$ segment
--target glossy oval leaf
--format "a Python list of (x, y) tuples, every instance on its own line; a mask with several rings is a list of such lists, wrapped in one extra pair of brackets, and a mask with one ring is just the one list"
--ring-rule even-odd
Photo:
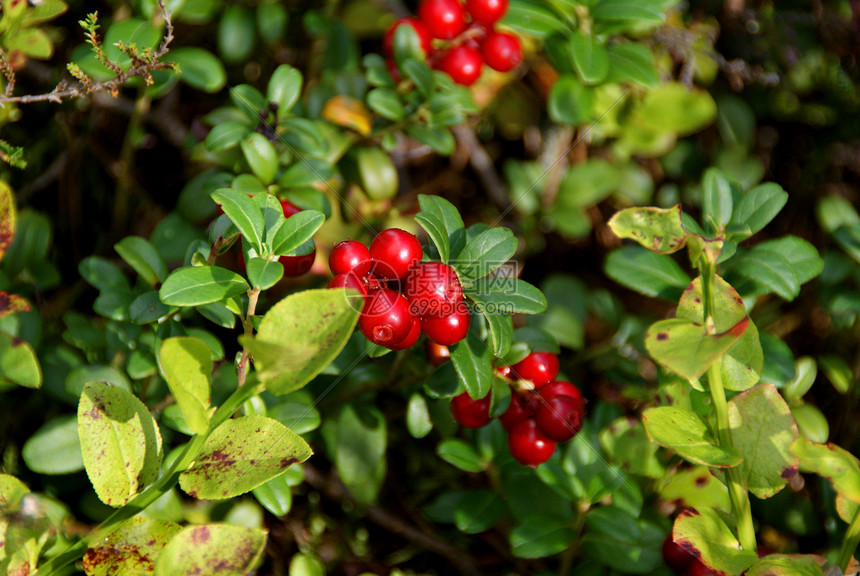
[(463, 249), (452, 264), (461, 276), (472, 280), (484, 277), (494, 270), (506, 263), (515, 254), (518, 244), (517, 239), (509, 228), (500, 227), (487, 229), (468, 241)]
[(665, 406), (644, 410), (642, 417), (646, 432), (651, 440), (658, 445), (668, 448), (692, 463), (722, 468), (736, 466), (742, 461), (743, 457), (739, 451), (731, 447), (718, 446), (707, 423), (696, 412), (676, 407)]
[(158, 352), (158, 365), (189, 427), (197, 434), (202, 434), (207, 431), (209, 424), (210, 382), (213, 366), (212, 352), (206, 343), (194, 337), (173, 337), (163, 341)]
[(146, 239), (136, 236), (128, 236), (113, 246), (118, 254), (151, 286), (155, 287), (167, 277), (167, 269), (163, 260), (156, 250)]
[(244, 278), (232, 271), (216, 266), (186, 266), (173, 271), (167, 278), (159, 289), (159, 295), (163, 303), (172, 306), (195, 306), (215, 302), (241, 294), (251, 289)]
[(88, 576), (111, 576), (119, 574), (126, 576), (149, 576), (154, 573), (156, 561), (162, 550), (168, 543), (182, 528), (175, 522), (135, 516), (122, 525), (101, 542), (89, 548), (83, 558), (83, 569)]
[(634, 240), (646, 248), (659, 254), (669, 254), (681, 249), (686, 243), (689, 234), (682, 225), (680, 204), (668, 209), (650, 207), (625, 209), (618, 212), (610, 219), (609, 226), (616, 235), (621, 238)]
[(192, 87), (208, 93), (214, 93), (220, 90), (225, 86), (227, 78), (226, 71), (219, 59), (210, 52), (201, 48), (187, 46), (185, 47), (172, 48), (163, 60), (177, 63), (179, 67), (179, 76), (181, 80)]
[(255, 132), (250, 134), (239, 143), (246, 161), (254, 174), (265, 184), (269, 184), (274, 180), (278, 167), (278, 160), (277, 153), (273, 145), (264, 135)]
[(568, 548), (576, 538), (571, 521), (562, 518), (551, 516), (534, 515), (528, 517), (511, 531), (509, 538), (512, 553), (519, 558), (540, 558), (556, 554)]
[(606, 47), (593, 36), (584, 34), (575, 30), (570, 36), (569, 45), (574, 67), (581, 80), (586, 84), (592, 85), (600, 83), (606, 76), (609, 70), (609, 60)]
[(746, 317), (723, 333), (710, 334), (703, 325), (682, 319), (663, 320), (652, 325), (645, 336), (645, 348), (657, 362), (669, 370), (691, 381), (698, 380), (713, 363), (717, 360), (743, 335), (750, 323), (750, 318)]
[(855, 456), (842, 448), (832, 443), (822, 444), (815, 443), (800, 436), (791, 446), (792, 451), (799, 459), (801, 471), (811, 471), (831, 481), (836, 492), (843, 497), (854, 502), (860, 503), (860, 464)]
[[(29, 343), (6, 332), (0, 331), (0, 383), (10, 382), (15, 385), (36, 389), (42, 386), (42, 370), (37, 356), (34, 349)], [(0, 301), (4, 294), (0, 293)]]
[(51, 475), (68, 474), (84, 470), (84, 464), (81, 452), (81, 445), (78, 434), (77, 418), (73, 415), (56, 419), (47, 423), (34, 433), (25, 443), (22, 449), (21, 455), (28, 468), (36, 473)]
[(370, 504), (377, 499), (387, 473), (386, 453), (387, 449), (387, 424), (384, 415), (377, 408), (370, 406), (357, 407), (348, 405), (339, 414), (335, 423), (334, 440), (337, 448), (334, 452), (334, 463), (338, 474), (355, 500), (363, 504)]
[(740, 574), (759, 559), (756, 551), (742, 551), (740, 545), (732, 530), (715, 510), (705, 507), (684, 509), (676, 519), (672, 533), (675, 543), (682, 547), (701, 560), (707, 566), (723, 574)]
[(262, 557), (266, 542), (266, 531), (258, 529), (222, 524), (201, 524), (187, 527), (173, 537), (159, 556), (155, 568), (154, 576), (244, 576), (252, 571), (257, 565)]
[(449, 348), (451, 361), (460, 381), (471, 398), (476, 399), (484, 398), (491, 390), (493, 374), (492, 363), (493, 356), (487, 344), (474, 332), (470, 331), (465, 339)]
[(438, 196), (430, 195), (418, 195), (418, 201), (421, 209), (415, 217), (416, 222), (425, 230), (438, 251), (442, 262), (447, 263), (450, 258), (457, 258), (465, 245), (465, 232), (463, 220), (456, 208), (448, 201)]
[(657, 254), (639, 246), (625, 246), (610, 253), (604, 265), (604, 271), (611, 278), (617, 282), (629, 288), (645, 295), (671, 301), (676, 301), (690, 282), (690, 278), (672, 258), (666, 255)]
[(284, 115), (291, 110), (298, 100), (303, 86), (303, 78), (301, 72), (295, 68), (286, 64), (282, 64), (276, 68), (271, 77), (267, 86), (267, 92), (266, 96), (268, 101), (277, 104), (279, 114)]

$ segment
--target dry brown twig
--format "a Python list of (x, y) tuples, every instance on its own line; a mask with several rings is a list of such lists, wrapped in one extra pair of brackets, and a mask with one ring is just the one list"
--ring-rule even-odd
[(80, 84), (72, 87), (66, 79), (61, 80), (51, 92), (37, 95), (11, 96), (15, 83), (15, 75), (4, 54), (0, 50), (0, 69), (6, 78), (8, 87), (0, 97), (0, 106), (9, 103), (27, 104), (46, 101), (61, 103), (63, 99), (82, 98), (96, 93), (107, 92), (114, 97), (118, 96), (120, 86), (132, 78), (140, 77), (149, 85), (153, 82), (151, 72), (158, 69), (175, 68), (174, 64), (159, 61), (169, 52), (169, 46), (174, 38), (174, 30), (170, 14), (163, 0), (157, 0), (165, 26), (165, 33), (157, 50), (145, 49), (139, 52), (134, 45), (128, 46), (118, 42), (117, 47), (132, 60), (130, 68), (124, 71), (104, 55), (94, 29), (88, 33), (88, 41), (93, 47), (100, 61), (116, 75), (113, 79), (101, 82), (95, 82), (74, 65), (69, 65), (69, 71)]

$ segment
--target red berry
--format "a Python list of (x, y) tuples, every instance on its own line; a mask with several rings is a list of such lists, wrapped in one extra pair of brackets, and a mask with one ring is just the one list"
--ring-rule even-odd
[(549, 352), (533, 352), (512, 367), (513, 371), (518, 378), (531, 381), (536, 389), (552, 381), (557, 376), (559, 369), (559, 364), (557, 356)]
[(688, 570), (686, 571), (685, 576), (711, 576), (717, 574), (710, 569), (697, 559), (694, 559), (692, 564)]
[(425, 353), (427, 361), (433, 366), (436, 367), (440, 366), (450, 359), (450, 352), (447, 346), (440, 345), (427, 339), (425, 346)]
[(508, 0), (466, 0), (466, 8), (470, 15), (473, 21), (489, 26), (492, 25), (503, 17), (507, 11), (508, 7)]
[(510, 378), (512, 375), (512, 371), (510, 366), (497, 366), (495, 370), (496, 375), (501, 378)]
[(421, 335), (421, 325), (419, 320), (413, 316), (410, 331), (404, 339), (388, 346), (391, 350), (404, 350), (412, 347), (417, 342)]
[(376, 344), (386, 346), (400, 342), (408, 335), (412, 327), (413, 318), (409, 311), (409, 304), (405, 297), (398, 293), (388, 289), (381, 289), (374, 292), (367, 298), (360, 317), (358, 323), (360, 329), (367, 339)]
[(689, 568), (695, 559), (689, 552), (679, 545), (674, 542), (670, 533), (664, 541), (662, 545), (662, 553), (663, 559), (667, 566), (677, 573), (681, 573)]
[(500, 32), (492, 32), (483, 40), (481, 53), (486, 64), (491, 68), (500, 72), (508, 72), (514, 69), (522, 62), (523, 56), (521, 44), (519, 39), (516, 35)]
[(459, 0), (425, 0), (419, 5), (418, 14), (420, 18), (430, 31), (433, 37), (443, 39), (452, 39), (464, 29), (466, 24), (465, 11)]
[(512, 392), (511, 401), (508, 408), (500, 418), (500, 422), (505, 429), (509, 431), (522, 421), (527, 419), (533, 416), (536, 405), (533, 394), (529, 392), (524, 393)]
[(365, 278), (366, 283), (368, 288), (368, 292), (382, 289), (387, 287), (387, 281), (378, 277), (372, 273), (368, 273)]
[(534, 467), (547, 461), (555, 451), (556, 443), (538, 429), (537, 424), (534, 419), (526, 419), (517, 424), (510, 432), (508, 438), (509, 449), (513, 457), (522, 464)]
[(360, 277), (366, 275), (370, 270), (372, 264), (370, 251), (364, 244), (359, 241), (351, 240), (346, 240), (335, 245), (330, 253), (329, 260), (329, 265), (332, 272), (335, 275), (345, 274), (349, 272), (353, 272)]
[(489, 393), (484, 398), (477, 400), (472, 399), (466, 392), (454, 397), (451, 402), (451, 411), (454, 418), (458, 423), (465, 427), (475, 429), (480, 428), (488, 424), (492, 420), (489, 414), (490, 402), (491, 398)]
[(368, 289), (365, 283), (353, 272), (349, 272), (344, 274), (339, 274), (333, 277), (328, 284), (328, 288), (350, 288), (358, 291), (365, 297), (368, 293)]
[(575, 399), (568, 396), (558, 395), (549, 400), (538, 399), (538, 403), (535, 413), (535, 421), (542, 432), (548, 437), (557, 442), (563, 442), (571, 439), (579, 432), (583, 423), (583, 415), (580, 405)]
[(423, 318), (442, 318), (453, 313), (457, 304), (462, 302), (463, 297), (462, 288), (455, 270), (442, 262), (421, 262), (411, 270), (405, 280), (404, 292), (410, 302), (410, 310), (413, 315)]
[(470, 311), (467, 305), (462, 301), (453, 313), (443, 318), (426, 318), (421, 320), (422, 329), (429, 339), (438, 344), (448, 346), (455, 344), (465, 338), (468, 333), (470, 322)]
[(572, 383), (565, 381), (554, 381), (543, 386), (539, 391), (540, 397), (547, 401), (554, 397), (561, 395), (567, 396), (572, 398), (578, 402), (581, 411), (584, 411), (585, 405), (585, 400), (580, 390)]
[(383, 231), (375, 237), (370, 246), (370, 253), (374, 261), (373, 272), (378, 276), (390, 279), (399, 280), (405, 278), (413, 266), (417, 265), (423, 257), (422, 247), (416, 236), (406, 231), (394, 227)]
[(483, 59), (479, 51), (467, 45), (461, 45), (453, 48), (444, 53), (436, 65), (437, 69), (444, 72), (450, 76), (454, 82), (462, 85), (469, 86), (475, 83), (480, 77), (482, 73)]
[(397, 67), (396, 62), (392, 59), (387, 59), (385, 63), (386, 68), (391, 76), (395, 83), (399, 83), (402, 79), (402, 75)]
[(311, 268), (314, 262), (316, 254), (315, 246), (311, 253), (303, 255), (291, 256), (281, 256), (278, 261), (283, 265), (285, 277), (293, 277), (300, 276), (308, 272)]
[(412, 27), (419, 39), (420, 43), (425, 55), (429, 55), (432, 51), (432, 35), (430, 30), (425, 23), (418, 19), (413, 17), (397, 19), (388, 29), (384, 37), (383, 46), (385, 54), (391, 56), (393, 53), (394, 36), (396, 31), (401, 25), (406, 24)]
[(280, 202), (285, 217), (288, 218), (297, 213), (303, 210), (286, 199), (282, 199)]

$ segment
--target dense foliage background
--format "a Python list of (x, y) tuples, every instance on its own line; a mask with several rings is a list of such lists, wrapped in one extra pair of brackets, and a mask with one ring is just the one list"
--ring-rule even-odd
[[(244, 413), (268, 415), (304, 438), (315, 451), (311, 458), (240, 497), (199, 501), (174, 487), (143, 512), (146, 517), (186, 525), (226, 524), (267, 530), (265, 550), (254, 568), (258, 574), (671, 574), (660, 553), (674, 516), (686, 506), (708, 505), (728, 516), (732, 510), (722, 476), (651, 443), (640, 419), (643, 409), (679, 401), (709, 419), (711, 398), (654, 362), (644, 344), (649, 324), (673, 316), (678, 299), (697, 274), (695, 263), (621, 242), (607, 224), (616, 211), (634, 206), (681, 207), (709, 237), (725, 236), (717, 271), (734, 286), (760, 335), (762, 362), (754, 381), (775, 384), (802, 436), (856, 454), (860, 443), (857, 409), (860, 367), (860, 2), (845, 0), (803, 2), (514, 0), (500, 26), (521, 37), (525, 62), (508, 74), (489, 70), (469, 89), (421, 67), (410, 35), (395, 38), (399, 82), (386, 73), (382, 36), (395, 19), (417, 13), (417, 3), (383, 0), (308, 2), (169, 1), (173, 38), (161, 60), (144, 63), (153, 83), (137, 77), (86, 95), (139, 61), (113, 46), (118, 41), (156, 51), (168, 29), (154, 0), (81, 2), (3, 0), (0, 33), (8, 89), (0, 112), (1, 172), (17, 211), (14, 238), (0, 261), (0, 290), (27, 300), (30, 309), (0, 316), (0, 472), (20, 479), (37, 496), (32, 514), (6, 506), (10, 492), (2, 492), (0, 566), (11, 574), (61, 552), (107, 518), (112, 510), (97, 496), (81, 457), (76, 407), (87, 382), (107, 382), (134, 393), (157, 420), (168, 464), (194, 432), (159, 367), (158, 345), (171, 336), (195, 336), (212, 349), (212, 407), (221, 404), (236, 387), (246, 334), (258, 329), (243, 290), (201, 305), (159, 302), (157, 292), (169, 271), (218, 255), (218, 265), (242, 274), (239, 243), (210, 249), (210, 230), (220, 210), (209, 194), (220, 188), (270, 193), (327, 217), (314, 233), (316, 260), (308, 275), (280, 280), (259, 297), (258, 316), (289, 295), (328, 285), (327, 252), (347, 237), (369, 242), (375, 231), (397, 226), (427, 237), (416, 223), (420, 195), (437, 195), (454, 205), (466, 224), (509, 228), (518, 240), (512, 262), (519, 277), (543, 290), (549, 305), (543, 315), (514, 314), (513, 344), (492, 365), (514, 364), (531, 350), (558, 352), (563, 376), (578, 385), (588, 400), (585, 426), (546, 464), (530, 469), (511, 459), (499, 421), (477, 431), (458, 427), (449, 414), (450, 397), (465, 389), (455, 370), (431, 366), (422, 344), (395, 354), (368, 347), (359, 331), (305, 388), (281, 397), (266, 391), (243, 404)], [(821, 555), (834, 565), (857, 506), (849, 491), (818, 476), (839, 476), (803, 463), (768, 499), (750, 498), (758, 545), (773, 553)], [(784, 208), (760, 226), (716, 218), (709, 190), (722, 185), (737, 200), (766, 181), (787, 191)], [(119, 65), (110, 71), (87, 40), (87, 15), (96, 12), (105, 58)], [(46, 94), (74, 75), (84, 86), (67, 97), (16, 101), (17, 96)], [(495, 379), (493, 397), (503, 405), (511, 391)], [(265, 143), (249, 152), (253, 132)], [(723, 533), (702, 536), (718, 544)]]

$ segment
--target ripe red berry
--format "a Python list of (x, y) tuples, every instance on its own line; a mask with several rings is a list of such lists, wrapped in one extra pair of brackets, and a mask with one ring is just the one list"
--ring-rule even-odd
[(466, 0), (466, 8), (471, 16), (472, 20), (487, 26), (491, 26), (503, 17), (507, 11), (508, 7), (508, 0)]
[(478, 400), (472, 399), (466, 392), (454, 397), (451, 402), (451, 411), (454, 419), (464, 427), (475, 429), (480, 428), (488, 424), (492, 420), (489, 414), (490, 402), (491, 399), (489, 394), (483, 398)]
[(404, 292), (410, 302), (410, 310), (412, 314), (421, 318), (442, 318), (453, 313), (457, 304), (462, 302), (463, 296), (462, 288), (455, 270), (444, 263), (432, 261), (419, 263), (408, 274), (405, 281)]
[(428, 339), (425, 345), (425, 355), (427, 360), (432, 366), (437, 367), (442, 365), (450, 359), (450, 352), (447, 346), (440, 345)]
[(534, 397), (531, 392), (522, 393), (516, 392), (512, 392), (511, 401), (508, 408), (500, 418), (500, 422), (505, 429), (509, 431), (522, 421), (527, 419), (533, 416), (536, 405)]
[(437, 69), (444, 72), (450, 76), (454, 82), (465, 86), (469, 86), (475, 83), (481, 76), (484, 62), (480, 52), (472, 47), (464, 45), (460, 45), (453, 48), (444, 53), (440, 59), (436, 64)]
[(398, 293), (388, 289), (381, 289), (374, 292), (367, 298), (360, 317), (358, 323), (360, 329), (367, 339), (376, 344), (386, 346), (400, 342), (408, 335), (412, 327), (413, 318), (409, 311), (409, 305), (405, 297)]
[(518, 378), (531, 381), (536, 389), (541, 387), (555, 379), (558, 373), (559, 368), (559, 364), (557, 356), (549, 352), (533, 352), (512, 367), (513, 372)]
[(370, 253), (374, 261), (373, 270), (374, 274), (390, 279), (399, 280), (405, 278), (413, 266), (417, 265), (423, 257), (423, 251), (421, 245), (416, 236), (406, 231), (395, 228), (390, 228), (379, 233), (370, 244)]
[(393, 350), (404, 350), (412, 347), (417, 342), (421, 335), (421, 325), (419, 320), (413, 316), (410, 331), (404, 339), (398, 342), (388, 345), (389, 348)]
[(570, 397), (578, 402), (581, 411), (584, 411), (585, 405), (585, 400), (581, 392), (578, 387), (571, 383), (566, 381), (553, 381), (540, 388), (539, 393), (542, 398), (547, 401), (556, 396), (562, 395)]
[(556, 443), (540, 431), (534, 419), (526, 419), (517, 424), (509, 433), (508, 442), (509, 449), (513, 457), (522, 464), (534, 467), (547, 461), (555, 451)]
[(568, 396), (559, 395), (547, 400), (539, 399), (535, 413), (535, 421), (542, 432), (551, 439), (557, 442), (563, 442), (571, 439), (579, 432), (583, 423), (583, 414), (579, 404), (575, 399)]
[(674, 542), (670, 533), (664, 541), (662, 545), (662, 553), (663, 559), (666, 565), (678, 574), (688, 569), (692, 564), (695, 559), (689, 552), (679, 545)]
[(360, 277), (366, 275), (370, 270), (372, 264), (370, 251), (362, 242), (354, 240), (348, 240), (337, 243), (330, 252), (329, 261), (329, 265), (332, 272), (335, 275), (345, 274), (349, 272), (353, 272)]
[(430, 30), (424, 22), (414, 17), (408, 17), (396, 20), (387, 30), (383, 41), (383, 46), (385, 54), (390, 56), (393, 55), (394, 36), (397, 29), (402, 25), (406, 24), (412, 27), (419, 39), (420, 43), (425, 55), (429, 55), (432, 51), (432, 35)]
[(353, 272), (349, 272), (344, 274), (339, 274), (333, 277), (328, 284), (328, 288), (350, 288), (358, 291), (365, 297), (368, 293), (368, 289), (366, 284)]
[(458, 35), (466, 26), (465, 11), (459, 0), (425, 0), (419, 5), (418, 14), (420, 18), (430, 31), (433, 37), (443, 39), (451, 39)]
[(422, 329), (429, 339), (438, 344), (448, 346), (455, 344), (465, 338), (468, 333), (471, 315), (468, 306), (462, 301), (453, 313), (443, 318), (426, 318), (421, 320)]
[(300, 276), (308, 272), (313, 265), (316, 255), (315, 245), (311, 253), (303, 255), (291, 256), (281, 256), (278, 261), (283, 265), (285, 277), (293, 277)]
[(282, 199), (280, 202), (285, 217), (288, 218), (297, 213), (303, 210), (286, 199)]
[(483, 40), (481, 53), (486, 64), (491, 68), (500, 72), (508, 72), (514, 69), (522, 62), (523, 56), (521, 44), (519, 38), (515, 35), (502, 32), (492, 32)]

